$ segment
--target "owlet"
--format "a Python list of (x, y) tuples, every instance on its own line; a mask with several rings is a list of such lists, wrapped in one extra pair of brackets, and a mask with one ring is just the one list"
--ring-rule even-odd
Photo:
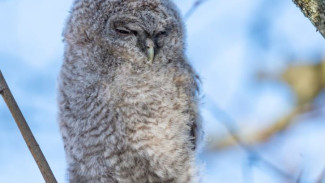
[(168, 0), (75, 0), (64, 31), (65, 52), (64, 59), (59, 78), (59, 122), (68, 164), (69, 179), (71, 183), (168, 183), (185, 183), (198, 182), (198, 172), (195, 155), (197, 147), (197, 142), (200, 137), (200, 116), (198, 112), (198, 77), (189, 64), (184, 53), (184, 31), (183, 24), (177, 9), (173, 3)]

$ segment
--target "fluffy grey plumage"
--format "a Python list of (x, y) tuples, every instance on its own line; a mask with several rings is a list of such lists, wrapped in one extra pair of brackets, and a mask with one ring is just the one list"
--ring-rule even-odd
[(84, 183), (88, 182), (103, 183), (117, 182), (126, 183), (166, 182), (175, 183), (198, 182), (198, 173), (195, 163), (195, 151), (200, 123), (197, 104), (197, 76), (187, 62), (184, 53), (184, 39), (183, 26), (178, 12), (174, 5), (169, 0), (76, 0), (74, 4), (64, 32), (65, 44), (64, 62), (61, 70), (59, 82), (59, 121), (65, 147), (69, 170), (69, 178), (71, 183)]

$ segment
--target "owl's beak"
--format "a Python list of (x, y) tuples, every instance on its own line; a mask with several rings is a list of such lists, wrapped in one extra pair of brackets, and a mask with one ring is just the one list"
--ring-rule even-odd
[(154, 47), (155, 45), (153, 41), (152, 40), (152, 39), (147, 38), (146, 41), (146, 52), (149, 64), (150, 63), (152, 63), (155, 55)]

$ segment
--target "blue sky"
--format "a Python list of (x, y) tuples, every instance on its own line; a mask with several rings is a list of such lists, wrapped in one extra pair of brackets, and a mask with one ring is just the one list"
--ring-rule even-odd
[[(277, 82), (265, 83), (256, 82), (255, 76), (259, 70), (277, 73), (284, 69), (289, 61), (303, 63), (324, 58), (325, 48), (324, 40), (311, 24), (291, 1), (275, 0), (252, 0), (248, 1), (232, 0), (225, 1), (208, 0), (186, 21), (187, 31), (187, 54), (190, 61), (202, 78), (202, 85), (204, 96), (202, 103), (202, 111), (206, 133), (218, 136), (225, 135), (226, 131), (214, 111), (209, 107), (209, 103), (213, 101), (235, 119), (239, 128), (251, 130), (258, 129), (272, 122), (290, 111), (294, 104), (290, 89), (283, 84)], [(0, 0), (0, 67), (16, 99), (32, 129), (59, 182), (65, 182), (66, 167), (63, 147), (56, 119), (56, 82), (63, 56), (63, 46), (61, 33), (72, 2), (71, 0), (46, 1), (42, 0)], [(303, 177), (307, 180), (313, 180), (325, 166), (325, 157), (324, 136), (325, 125), (321, 123), (321, 118), (296, 126), (278, 138), (273, 139), (271, 145), (257, 147), (264, 157), (285, 169), (301, 166), (308, 170)], [(41, 175), (2, 99), (0, 105), (0, 182), (25, 183), (34, 183), (43, 182)], [(249, 171), (245, 167), (249, 162), (246, 155), (238, 147), (228, 150), (210, 154), (204, 153), (200, 156), (206, 167), (204, 183), (229, 182), (245, 182), (245, 177), (243, 171)], [(257, 182), (270, 183), (283, 181), (257, 165), (253, 169), (252, 177)], [(183, 15), (189, 10), (194, 1), (175, 0)], [(296, 170), (292, 170), (293, 177), (297, 174)]]

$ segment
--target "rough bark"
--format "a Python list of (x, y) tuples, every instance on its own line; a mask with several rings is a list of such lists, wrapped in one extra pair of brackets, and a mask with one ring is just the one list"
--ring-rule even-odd
[(293, 0), (293, 1), (301, 10), (306, 17), (309, 18), (309, 19), (316, 28), (322, 35), (325, 39), (325, 0)]

